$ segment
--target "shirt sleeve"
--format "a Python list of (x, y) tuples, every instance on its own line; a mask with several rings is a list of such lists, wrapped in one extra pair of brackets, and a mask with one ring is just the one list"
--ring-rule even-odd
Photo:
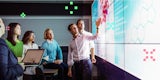
[(24, 57), (27, 50), (26, 49), (24, 44), (23, 47), (22, 59), (22, 61)]
[(94, 40), (98, 38), (98, 34), (97, 33), (94, 35), (89, 35), (83, 34), (83, 37), (88, 40)]
[(33, 49), (39, 49), (39, 46), (35, 43), (33, 43)]
[[(17, 64), (13, 64), (13, 65), (8, 63), (10, 59), (8, 59), (9, 57), (9, 51), (7, 47), (2, 45), (0, 45), (0, 67), (1, 65), (0, 72), (0, 80), (12, 80), (10, 79), (14, 80), (12, 79), (14, 78), (21, 75), (23, 72), (20, 71), (23, 71), (21, 67), (17, 62)], [(8, 66), (11, 65), (13, 66)]]
[(70, 45), (68, 48), (68, 58), (67, 62), (68, 66), (72, 66), (74, 64), (73, 60), (73, 56)]
[(45, 50), (44, 51), (42, 61), (41, 63), (45, 62), (49, 63), (51, 63), (54, 62), (50, 60), (48, 55), (47, 52), (48, 45), (47, 47), (46, 42), (43, 42), (41, 47), (43, 47), (41, 48)]
[(91, 48), (95, 48), (94, 41), (89, 41), (89, 47)]
[[(8, 53), (7, 48), (4, 46), (0, 46), (0, 67), (1, 65), (0, 72), (0, 76), (2, 79), (7, 76), (8, 72), (8, 64), (7, 66), (8, 62), (8, 55), (7, 57)], [(4, 55), (4, 53), (5, 53), (5, 54)]]
[(63, 60), (62, 50), (61, 49), (58, 43), (55, 41), (56, 42), (57, 50), (57, 59)]
[(46, 57), (47, 55), (47, 47), (45, 43), (46, 42), (44, 42), (41, 47), (43, 48), (41, 49), (45, 49), (44, 52), (43, 57)]
[[(94, 41), (95, 40), (91, 40), (90, 39), (89, 44), (90, 49), (93, 48), (95, 48)], [(88, 32), (88, 35), (93, 36), (93, 34)]]

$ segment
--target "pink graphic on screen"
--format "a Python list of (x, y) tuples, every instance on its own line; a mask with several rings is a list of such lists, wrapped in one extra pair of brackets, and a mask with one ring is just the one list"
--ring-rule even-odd
[(6, 26), (6, 30), (9, 31), (10, 29), (10, 27), (8, 26)]
[(106, 17), (108, 13), (107, 8), (108, 10), (109, 5), (108, 4), (108, 0), (100, 0), (100, 8), (102, 12), (101, 11), (102, 15), (101, 13), (102, 17), (102, 22), (106, 22)]
[(152, 56), (155, 51), (155, 49), (154, 49), (151, 51), (150, 52), (145, 49), (142, 50), (144, 51), (146, 55), (144, 59), (142, 60), (145, 61), (149, 59), (152, 59), (150, 60), (155, 61), (155, 58)]

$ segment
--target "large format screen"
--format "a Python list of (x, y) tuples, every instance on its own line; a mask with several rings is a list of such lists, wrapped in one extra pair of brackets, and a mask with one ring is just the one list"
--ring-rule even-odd
[(99, 38), (95, 41), (96, 45), (96, 54), (106, 60), (118, 67), (130, 73), (143, 80), (159, 80), (160, 78), (159, 73), (160, 75), (160, 36), (159, 38), (160, 32), (160, 27), (159, 29), (160, 22), (159, 17), (160, 19), (160, 11), (159, 9), (160, 5), (160, 1), (158, 0), (94, 0), (93, 4), (92, 5), (92, 31), (94, 34), (96, 30), (95, 21), (101, 16), (102, 20), (100, 28), (100, 34)]

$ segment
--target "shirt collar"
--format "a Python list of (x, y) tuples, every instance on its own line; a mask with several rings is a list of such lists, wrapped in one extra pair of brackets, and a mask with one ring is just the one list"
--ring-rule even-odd
[(49, 39), (45, 40), (49, 43), (52, 43), (54, 41), (52, 40), (47, 40)]
[(79, 34), (85, 34), (87, 32), (84, 30)]
[(73, 36), (72, 40), (74, 40), (78, 37), (80, 37), (80, 32), (75, 39)]

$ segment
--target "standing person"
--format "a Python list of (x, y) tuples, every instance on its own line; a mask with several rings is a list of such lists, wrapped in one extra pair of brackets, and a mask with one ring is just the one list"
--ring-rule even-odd
[(73, 38), (70, 43), (69, 46), (68, 58), (68, 62), (67, 62), (69, 67), (68, 72), (68, 76), (71, 77), (72, 77), (73, 74), (73, 80), (91, 80), (91, 63), (92, 65), (90, 58), (90, 52), (89, 41), (92, 40), (96, 39), (98, 36), (99, 31), (98, 33), (98, 31), (101, 20), (100, 18), (96, 23), (97, 27), (97, 31), (96, 35), (92, 36), (91, 35), (83, 34), (80, 35), (78, 31), (77, 26), (76, 24), (71, 24), (68, 26), (68, 30), (69, 30), (73, 37)]
[(44, 34), (44, 38), (45, 40), (42, 44), (42, 48), (45, 49), (44, 54), (43, 64), (44, 68), (57, 69), (58, 69), (58, 77), (60, 80), (64, 80), (65, 75), (64, 74), (68, 75), (67, 74), (67, 68), (68, 70), (67, 64), (66, 66), (63, 62), (63, 58), (62, 51), (59, 45), (55, 39), (54, 40), (54, 35), (52, 30), (48, 28), (48, 29), (45, 30)]
[[(82, 19), (78, 19), (77, 21), (77, 25), (79, 33), (81, 34), (93, 36), (92, 35), (91, 33), (86, 31), (84, 28), (85, 28), (85, 24), (83, 20)], [(94, 45), (95, 47), (94, 42), (93, 40), (90, 40), (89, 43), (91, 55), (91, 59), (92, 63), (96, 63), (95, 55), (95, 51), (93, 50), (95, 50)]]
[(7, 36), (7, 39), (5, 40), (8, 46), (15, 55), (17, 58), (18, 56), (18, 62), (21, 62), (22, 58), (23, 48), (23, 43), (20, 39), (19, 41), (19, 37), (21, 34), (21, 27), (19, 23), (10, 23), (8, 26), (9, 28)]
[[(34, 32), (32, 31), (26, 31), (22, 39), (24, 45), (23, 46), (23, 50), (22, 59), (23, 59), (28, 49), (38, 49), (38, 45), (34, 43), (35, 37)], [(25, 69), (23, 77), (23, 80), (29, 80), (27, 79), (34, 80), (35, 78), (35, 73), (36, 75), (35, 71), (36, 67), (34, 66), (27, 66)]]
[[(6, 40), (4, 40), (0, 38), (0, 66), (1, 66), (0, 71), (0, 80), (17, 80), (17, 77), (21, 76), (23, 74), (23, 70), (22, 68), (18, 63), (18, 61), (16, 57), (13, 53), (8, 47), (5, 41)], [(5, 27), (1, 18), (0, 19), (0, 37), (5, 33)]]

